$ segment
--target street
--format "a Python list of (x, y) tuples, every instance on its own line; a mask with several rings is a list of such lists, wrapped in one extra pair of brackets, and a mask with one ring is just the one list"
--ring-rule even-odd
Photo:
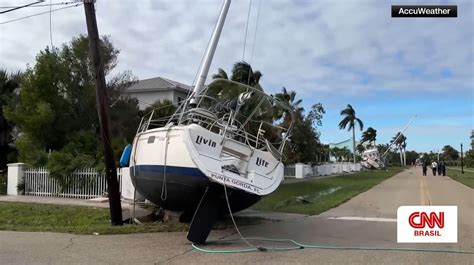
[[(390, 248), (456, 249), (474, 252), (474, 190), (447, 177), (429, 175), (423, 178), (420, 168), (411, 168), (385, 181), (366, 192), (360, 194), (349, 201), (320, 215), (304, 217), (296, 215), (283, 221), (244, 227), (240, 230), (245, 237), (259, 237), (279, 239), (286, 238), (310, 245)], [(288, 264), (434, 264), (474, 264), (474, 255), (464, 254), (413, 252), (402, 252), (383, 250), (334, 250), (308, 249), (280, 252), (261, 252), (234, 254), (208, 254), (193, 250), (186, 238), (186, 233), (165, 233), (114, 235), (76, 235), (53, 233), (34, 233), (3, 231), (0, 235), (0, 259), (2, 264), (151, 264), (159, 263), (192, 264), (236, 263), (243, 264), (265, 263)], [(396, 217), (397, 208), (402, 205), (458, 205), (458, 244), (397, 244)], [(212, 231), (210, 239), (238, 239), (235, 229)], [(212, 249), (249, 248), (243, 243), (221, 244), (203, 246)], [(270, 248), (276, 244), (256, 242), (255, 243)]]

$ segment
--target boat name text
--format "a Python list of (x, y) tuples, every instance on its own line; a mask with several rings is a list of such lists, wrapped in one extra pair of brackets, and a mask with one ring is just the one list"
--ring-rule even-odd
[(199, 135), (198, 135), (196, 139), (196, 143), (200, 145), (200, 144), (207, 145), (214, 148), (216, 147), (216, 142), (210, 139), (207, 139)]
[(257, 157), (256, 161), (256, 165), (259, 166), (261, 166), (268, 167), (269, 163), (270, 162), (268, 162), (263, 159), (259, 157)]

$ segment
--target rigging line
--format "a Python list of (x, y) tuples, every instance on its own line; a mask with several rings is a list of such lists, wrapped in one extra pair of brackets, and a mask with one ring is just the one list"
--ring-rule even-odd
[(255, 46), (257, 39), (257, 34), (258, 30), (259, 22), (260, 13), (262, 0), (259, 0), (259, 2), (257, 14), (255, 30), (254, 35), (254, 39), (252, 47), (250, 62), (251, 64), (253, 63), (253, 59)]
[(38, 1), (31, 3), (21, 6), (14, 7), (10, 9), (3, 11), (0, 12), (0, 14), (2, 14), (10, 12), (23, 8), (28, 7), (42, 2), (45, 0), (41, 0), (39, 1)]
[(61, 8), (53, 9), (50, 11), (42, 12), (34, 14), (27, 16), (14, 19), (1, 22), (0, 21), (0, 25), (1, 25), (17, 21), (29, 18), (40, 15), (47, 14), (51, 12), (54, 12), (70, 8), (75, 7), (82, 5), (82, 3), (78, 3), (76, 4), (64, 7)]
[(245, 33), (244, 37), (244, 41), (242, 57), (242, 61), (244, 61), (245, 57), (245, 51), (247, 39), (248, 29), (250, 16), (252, 3), (252, 0), (250, 0), (248, 11), (246, 25)]
[[(254, 54), (255, 45), (257, 37), (257, 33), (258, 29), (260, 12), (261, 8), (261, 0), (259, 0), (259, 3), (257, 13), (256, 26), (255, 24), (254, 38), (252, 46), (251, 55), (249, 65), (251, 66), (253, 62), (253, 58)], [(247, 85), (250, 85), (250, 81), (251, 75), (249, 71), (249, 73), (247, 83)]]

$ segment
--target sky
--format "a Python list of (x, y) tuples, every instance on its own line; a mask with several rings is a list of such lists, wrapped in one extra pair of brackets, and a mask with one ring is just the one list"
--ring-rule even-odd
[[(322, 103), (326, 111), (320, 131), (322, 143), (340, 142), (351, 137), (351, 133), (338, 128), (341, 110), (351, 104), (366, 128), (370, 126), (378, 130), (377, 143), (386, 143), (416, 115), (417, 117), (406, 131), (407, 149), (421, 152), (438, 151), (448, 144), (458, 149), (461, 143), (468, 148), (470, 133), (474, 126), (474, 9), (472, 1), (430, 1), (430, 4), (458, 5), (458, 18), (391, 18), (391, 4), (422, 4), (426, 1), (332, 0), (271, 0), (233, 0), (211, 68), (211, 74), (222, 68), (229, 72), (235, 62), (244, 60), (263, 73), (261, 84), (267, 93), (277, 93), (283, 87), (296, 91), (297, 97), (303, 99), (303, 105), (307, 110), (315, 103)], [(191, 85), (194, 81), (202, 57), (222, 5), (222, 0), (114, 0), (97, 0), (96, 10), (100, 34), (109, 36), (120, 52), (118, 65), (113, 74), (130, 70), (139, 80), (161, 76)], [(49, 45), (59, 46), (80, 34), (87, 34), (83, 6), (69, 8), (51, 13), (51, 28), (49, 13), (11, 22), (7, 21), (50, 10), (48, 6), (25, 8), (0, 15), (0, 67), (11, 71), (24, 70), (29, 65), (34, 65), (36, 54)], [(0, 1), (0, 8), (30, 3), (34, 0)], [(62, 8), (66, 5), (54, 5), (52, 9)], [(356, 138), (360, 138), (361, 132), (357, 131)], [(50, 0), (55, 3), (68, 1)]]

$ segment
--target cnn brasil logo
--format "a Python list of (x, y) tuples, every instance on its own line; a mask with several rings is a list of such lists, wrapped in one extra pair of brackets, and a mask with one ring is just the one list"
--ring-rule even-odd
[(457, 206), (400, 206), (397, 211), (397, 243), (457, 243)]

